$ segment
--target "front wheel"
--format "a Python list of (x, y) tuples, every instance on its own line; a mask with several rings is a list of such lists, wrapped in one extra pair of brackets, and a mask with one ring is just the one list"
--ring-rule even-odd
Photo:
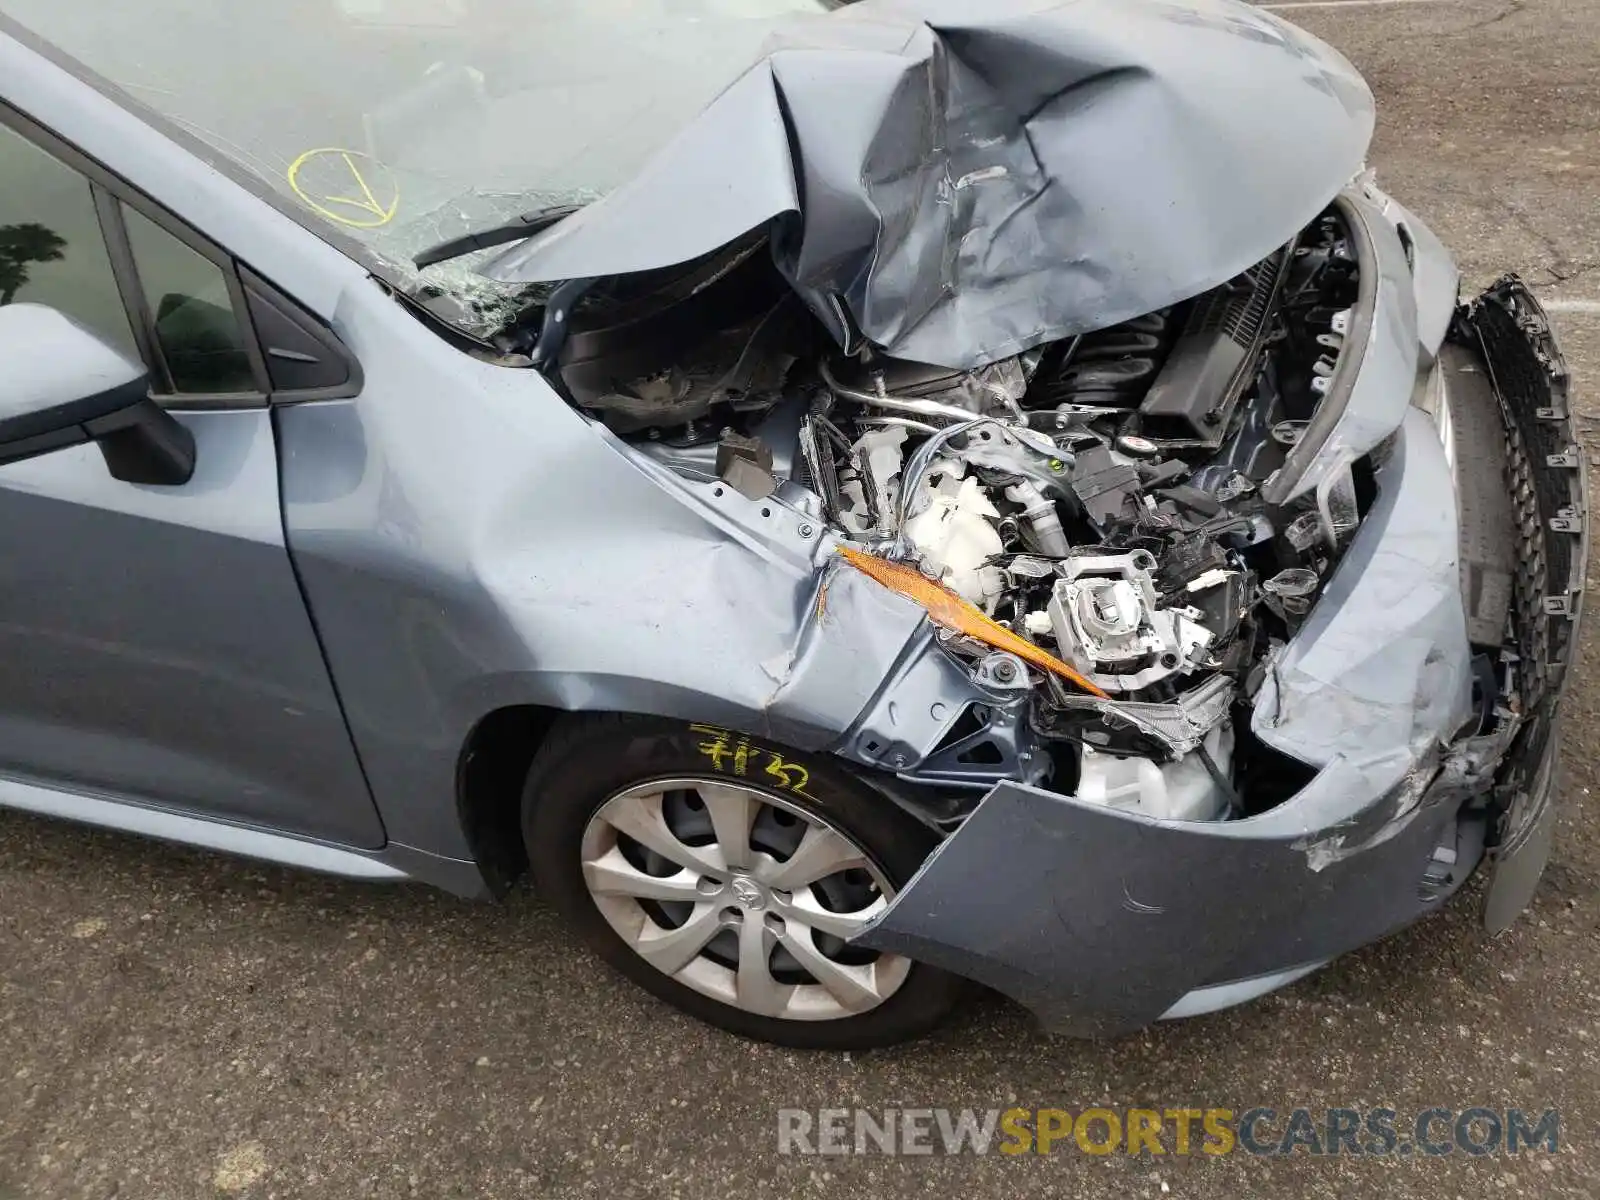
[(732, 731), (642, 717), (578, 717), (552, 733), (532, 767), (524, 794), (523, 827), (537, 885), (608, 962), (661, 999), (707, 1022), (736, 1033), (792, 1047), (844, 1050), (888, 1045), (933, 1028), (958, 996), (959, 980), (931, 967), (850, 945), (848, 939), (882, 911), (924, 859), (937, 839), (836, 761), (776, 747)]

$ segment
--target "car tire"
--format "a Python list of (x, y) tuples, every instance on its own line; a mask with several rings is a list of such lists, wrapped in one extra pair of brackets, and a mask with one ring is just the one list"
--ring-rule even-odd
[[(935, 1026), (960, 996), (962, 980), (930, 966), (860, 950), (819, 927), (880, 909), (911, 877), (937, 842), (935, 835), (832, 757), (802, 753), (735, 732), (652, 717), (584, 715), (565, 719), (549, 734), (530, 769), (523, 796), (523, 830), (535, 885), (609, 964), (668, 1004), (728, 1032), (789, 1047), (841, 1051), (881, 1047), (917, 1037)], [(701, 875), (703, 863), (733, 861), (741, 834), (705, 843), (703, 835), (682, 834), (701, 865), (680, 866), (682, 845), (661, 841), (660, 826), (676, 820), (676, 830), (709, 826), (730, 807), (757, 814), (747, 822), (751, 869), (774, 883), (771, 890), (738, 870)], [(699, 887), (689, 899), (666, 901), (614, 894), (614, 879), (637, 892), (642, 872), (675, 888)], [(845, 845), (864, 854), (866, 861), (797, 889), (781, 887), (841, 858)], [(715, 940), (670, 975), (686, 946), (718, 922)], [(773, 839), (805, 841), (812, 852), (806, 863), (771, 847)], [(673, 853), (671, 861), (609, 823), (613, 820)], [(685, 933), (663, 962), (659, 934)], [(746, 958), (752, 963), (752, 1006), (746, 1004)], [(838, 915), (830, 898), (845, 889)], [(860, 979), (871, 979), (871, 989), (855, 990)], [(815, 956), (827, 944), (827, 962)]]

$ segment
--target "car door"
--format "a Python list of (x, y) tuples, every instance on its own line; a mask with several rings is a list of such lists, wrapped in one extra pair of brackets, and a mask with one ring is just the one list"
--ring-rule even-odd
[(192, 432), (197, 447), (194, 477), (180, 487), (137, 484), (115, 480), (93, 445), (76, 446), (0, 467), (0, 804), (23, 788), (56, 794), (55, 811), (71, 814), (73, 797), (150, 805), (366, 848), (382, 846), (384, 837), (284, 541), (272, 403), (354, 392), (360, 371), (326, 331), (226, 254), (14, 110), (0, 103), (0, 305), (27, 302), (50, 306), (146, 362), (155, 398)]

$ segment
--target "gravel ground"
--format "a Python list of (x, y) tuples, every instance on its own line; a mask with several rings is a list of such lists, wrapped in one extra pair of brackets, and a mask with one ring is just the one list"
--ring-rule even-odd
[[(730, 1040), (680, 1018), (631, 990), (575, 945), (547, 909), (524, 893), (495, 909), (422, 891), (340, 883), (3, 813), (0, 822), (0, 1197), (244, 1197), (669, 1196), (880, 1194), (1199, 1196), (1595, 1195), (1600, 1192), (1600, 1036), (1592, 1032), (1600, 1002), (1600, 838), (1589, 824), (1600, 751), (1600, 623), (1590, 622), (1568, 718), (1569, 786), (1555, 859), (1531, 913), (1507, 935), (1490, 942), (1475, 925), (1475, 899), (1256, 1005), (1099, 1045), (1047, 1038), (1001, 999), (976, 999), (939, 1035), (912, 1047), (850, 1059), (802, 1055)], [(1600, 8), (1590, 0), (1442, 0), (1432, 3), (1290, 5), (1289, 15), (1347, 51), (1380, 96), (1379, 180), (1433, 223), (1476, 285), (1513, 266), (1550, 298), (1579, 385), (1600, 376), (1600, 304), (1600, 243)], [(776, 1109), (784, 1107), (1013, 1105), (1273, 1106), (1560, 1108), (1563, 1150), (1555, 1156), (1350, 1159), (1002, 1157), (818, 1159), (776, 1154)], [(1577, 395), (1587, 431), (1600, 419), (1592, 387)]]

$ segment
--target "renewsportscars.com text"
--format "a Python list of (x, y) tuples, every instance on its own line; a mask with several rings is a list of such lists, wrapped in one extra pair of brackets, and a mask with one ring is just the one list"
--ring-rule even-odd
[(1371, 1157), (1518, 1154), (1528, 1151), (1555, 1153), (1560, 1145), (1559, 1110), (1433, 1107), (1406, 1114), (1390, 1108), (1277, 1109), (1261, 1106), (1240, 1110), (1229, 1108), (980, 1108), (778, 1109), (778, 1152), (786, 1155), (952, 1155), (1081, 1153), (1092, 1155), (1314, 1155)]

